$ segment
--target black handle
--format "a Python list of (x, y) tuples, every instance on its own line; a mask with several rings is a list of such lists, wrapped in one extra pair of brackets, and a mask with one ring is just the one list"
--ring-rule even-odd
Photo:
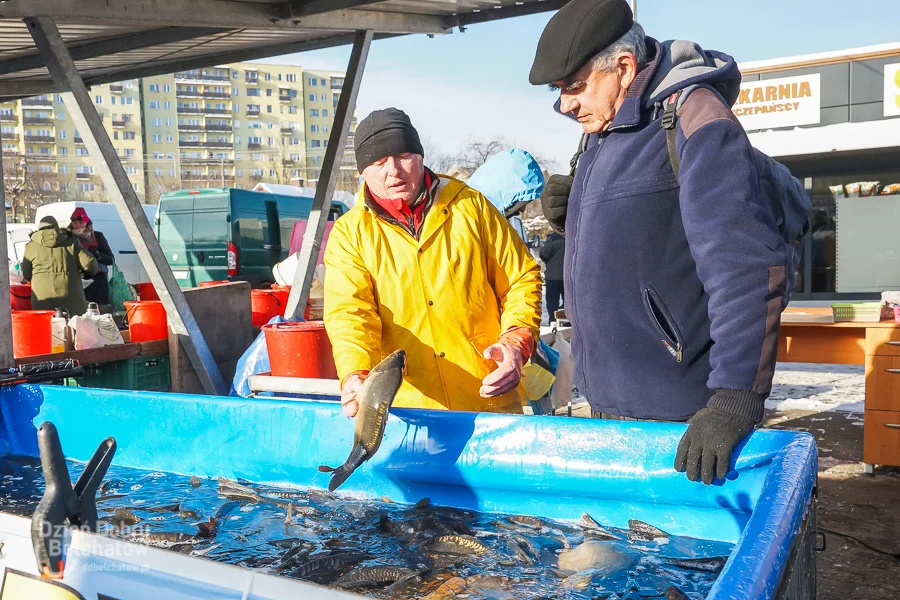
[(264, 246), (263, 244), (263, 249), (270, 250), (281, 250), (282, 246), (279, 244), (265, 244)]

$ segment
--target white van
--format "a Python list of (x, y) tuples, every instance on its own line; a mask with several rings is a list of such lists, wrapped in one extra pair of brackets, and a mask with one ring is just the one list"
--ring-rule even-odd
[[(123, 274), (127, 282), (131, 284), (149, 281), (149, 277), (138, 256), (134, 246), (114, 205), (110, 203), (98, 202), (82, 202), (70, 201), (45, 205), (37, 208), (35, 222), (39, 223), (42, 218), (49, 215), (55, 217), (61, 229), (70, 225), (70, 217), (76, 208), (80, 207), (84, 209), (93, 223), (95, 230), (104, 234), (114, 255), (116, 264)], [(154, 223), (158, 207), (154, 205), (143, 205), (144, 211), (150, 223)]]

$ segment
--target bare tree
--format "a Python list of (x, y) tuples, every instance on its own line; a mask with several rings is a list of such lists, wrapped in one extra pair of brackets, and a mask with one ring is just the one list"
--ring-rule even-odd
[(424, 163), (433, 171), (439, 173), (448, 173), (456, 164), (454, 157), (444, 152), (429, 138), (424, 138), (422, 142), (424, 153)]
[(11, 206), (13, 220), (15, 223), (24, 211), (24, 194), (26, 186), (27, 174), (24, 159), (19, 153), (3, 151), (3, 182), (6, 200)]
[(509, 145), (501, 138), (495, 137), (487, 140), (471, 139), (468, 140), (459, 154), (451, 159), (454, 165), (472, 172), (476, 170), (490, 158), (496, 154), (508, 149)]
[(155, 169), (148, 179), (148, 188), (145, 193), (145, 199), (147, 204), (158, 204), (161, 196), (165, 193), (182, 189), (181, 181), (177, 177), (169, 176), (168, 170), (159, 169)]

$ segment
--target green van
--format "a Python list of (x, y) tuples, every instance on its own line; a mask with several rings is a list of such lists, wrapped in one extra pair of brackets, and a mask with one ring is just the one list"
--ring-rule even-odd
[[(274, 265), (288, 256), (291, 233), (296, 222), (308, 220), (313, 198), (300, 196), (290, 196), (228, 188), (173, 191), (161, 195), (156, 221), (156, 234), (163, 252), (180, 286), (184, 288), (194, 287), (202, 282), (222, 280), (247, 281), (255, 288), (274, 281), (272, 270)], [(349, 210), (343, 203), (334, 202), (328, 217), (332, 222)]]

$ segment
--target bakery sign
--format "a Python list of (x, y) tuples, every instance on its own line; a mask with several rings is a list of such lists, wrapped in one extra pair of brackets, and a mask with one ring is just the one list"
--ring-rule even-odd
[(900, 116), (900, 62), (893, 64), (884, 65), (884, 116), (889, 117)]
[(743, 83), (737, 100), (733, 107), (733, 111), (746, 130), (758, 130), (818, 124), (820, 120), (821, 97), (820, 92), (820, 73)]

